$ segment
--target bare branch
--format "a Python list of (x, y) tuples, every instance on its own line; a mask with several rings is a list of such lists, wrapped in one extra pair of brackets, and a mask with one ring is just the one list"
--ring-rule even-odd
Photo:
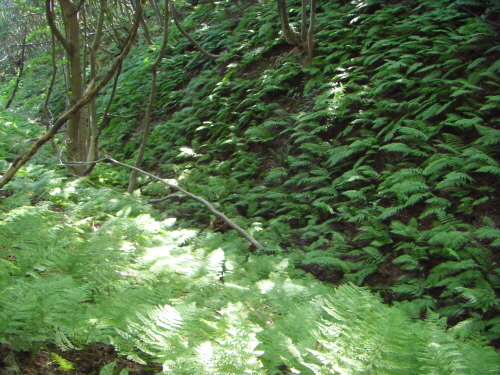
[(220, 55), (216, 55), (211, 53), (207, 51), (188, 33), (182, 26), (179, 21), (179, 14), (175, 6), (171, 1), (171, 7), (172, 11), (173, 19), (178, 29), (198, 50), (200, 52), (205, 56), (211, 59), (217, 59), (221, 56)]
[(154, 203), (159, 203), (173, 198), (182, 199), (187, 197), (187, 195), (173, 194), (171, 194), (164, 197), (156, 199), (152, 199), (148, 200), (148, 202), (149, 204)]
[(110, 157), (106, 157), (93, 162), (88, 163), (80, 162), (65, 162), (64, 165), (84, 165), (95, 164), (101, 162), (108, 162), (125, 167), (147, 176), (173, 189), (181, 192), (185, 195), (203, 204), (212, 214), (221, 219), (239, 234), (250, 242), (255, 248), (263, 248), (263, 246), (254, 238), (225, 215), (215, 209), (213, 205), (203, 198), (189, 192), (177, 185), (169, 182), (148, 172), (138, 168), (118, 161)]

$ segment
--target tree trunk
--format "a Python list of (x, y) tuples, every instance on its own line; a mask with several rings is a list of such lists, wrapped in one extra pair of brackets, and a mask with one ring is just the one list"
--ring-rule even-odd
[[(74, 107), (83, 97), (83, 73), (81, 60), (79, 23), (78, 16), (78, 6), (69, 0), (59, 0), (63, 16), (66, 34), (64, 38), (60, 32), (53, 33), (63, 45), (67, 53), (70, 67), (69, 75), (70, 97), (70, 107)], [(87, 161), (88, 148), (85, 110), (83, 106), (73, 117), (69, 119), (66, 134), (66, 152), (67, 160), (72, 161)], [(70, 166), (68, 168), (71, 173), (81, 176), (85, 168), (80, 166)], [(54, 32), (55, 26), (52, 19), (52, 27), (51, 28)]]
[(301, 17), (301, 36), (302, 42), (304, 45), (307, 41), (307, 10), (306, 6), (307, 0), (302, 0)]
[[(100, 8), (96, 30), (93, 42), (90, 48), (90, 75), (91, 80), (96, 80), (98, 73), (98, 69), (97, 50), (98, 50), (103, 32), (104, 16), (106, 4), (106, 0), (99, 0)], [(89, 120), (90, 124), (90, 133), (89, 148), (87, 157), (87, 161), (93, 161), (97, 160), (98, 154), (98, 148), (97, 150), (98, 143), (99, 129), (97, 117), (96, 101), (94, 97), (90, 102), (90, 116)], [(83, 174), (88, 174), (89, 172), (87, 167)]]
[(278, 9), (279, 16), (281, 21), (282, 29), (286, 42), (291, 45), (296, 46), (300, 45), (300, 38), (293, 31), (290, 26), (288, 17), (288, 13), (286, 5), (286, 0), (276, 0)]
[[(50, 113), (49, 107), (49, 103), (55, 82), (57, 74), (57, 62), (56, 53), (55, 38), (53, 34), (52, 37), (52, 70), (53, 68), (51, 80), (47, 93), (43, 107), (44, 120), (47, 131), (51, 128), (52, 124), (52, 117)], [(59, 150), (55, 142), (54, 137), (50, 140), (53, 150), (54, 157), (60, 154)]]
[(314, 28), (315, 24), (316, 6), (316, 0), (311, 0), (310, 19), (308, 34), (308, 39), (307, 44), (309, 56), (312, 61), (314, 49)]
[(22, 45), (22, 50), (19, 62), (19, 72), (12, 92), (6, 104), (5, 109), (9, 108), (14, 98), (20, 83), (22, 76), (24, 68), (25, 51), (26, 43), (26, 31), (25, 33)]

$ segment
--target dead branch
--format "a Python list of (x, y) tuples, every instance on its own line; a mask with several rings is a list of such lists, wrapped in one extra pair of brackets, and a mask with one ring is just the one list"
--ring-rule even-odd
[(107, 162), (122, 166), (132, 170), (134, 170), (151, 178), (173, 189), (181, 192), (185, 195), (203, 204), (214, 215), (222, 220), (239, 234), (246, 239), (256, 248), (263, 248), (263, 245), (261, 244), (254, 238), (244, 230), (222, 213), (216, 210), (212, 204), (203, 198), (189, 192), (177, 185), (164, 180), (163, 179), (141, 169), (118, 161), (110, 157), (106, 157), (90, 163), (78, 162), (64, 162), (63, 165), (84, 165), (95, 164), (101, 162)]

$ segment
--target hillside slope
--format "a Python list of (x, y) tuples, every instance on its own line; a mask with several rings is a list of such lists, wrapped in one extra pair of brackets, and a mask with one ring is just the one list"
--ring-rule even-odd
[[(208, 51), (222, 54), (216, 61), (203, 57), (173, 26), (166, 56), (160, 65), (154, 123), (145, 157), (144, 168), (162, 177), (176, 179), (182, 187), (213, 202), (222, 212), (250, 230), (266, 249), (257, 251), (239, 242), (237, 250), (249, 257), (281, 254), (322, 281), (337, 284), (348, 282), (379, 292), (386, 303), (410, 302), (403, 305), (411, 317), (423, 317), (430, 309), (447, 318), (448, 325), (459, 338), (479, 334), (498, 347), (500, 338), (500, 196), (498, 180), (500, 173), (500, 48), (495, 7), (451, 0), (388, 1), (318, 2), (315, 53), (312, 61), (303, 47), (290, 47), (282, 39), (274, 2), (241, 1), (183, 7), (183, 24)], [(125, 64), (110, 111), (114, 116), (102, 135), (101, 148), (121, 161), (133, 161), (141, 136), (141, 119), (149, 93), (149, 65), (154, 48), (138, 45)], [(177, 217), (180, 228), (197, 228), (207, 233), (229, 231), (227, 227), (212, 219), (198, 203), (181, 199), (154, 204), (164, 217)], [(93, 179), (120, 187), (127, 184), (128, 172), (101, 165), (94, 171)], [(164, 186), (141, 179), (140, 193), (156, 198), (170, 194)], [(299, 24), (300, 1), (292, 1), (289, 6), (292, 24)], [(112, 88), (108, 86), (97, 100), (103, 110)], [(63, 96), (55, 97), (60, 108)]]
[[(185, 11), (192, 26), (205, 22), (202, 30), (191, 29), (206, 49), (223, 53), (219, 61), (208, 61), (177, 34), (173, 35), (168, 58), (164, 60), (157, 111), (164, 111), (157, 119), (146, 156), (148, 168), (166, 177), (177, 178), (183, 186), (219, 204), (225, 213), (248, 226), (261, 227), (258, 237), (266, 246), (266, 251), (288, 253), (298, 265), (323, 280), (335, 282), (351, 281), (380, 291), (387, 302), (410, 300), (418, 313), (434, 307), (465, 335), (480, 331), (493, 340), (500, 338), (499, 299), (500, 275), (498, 249), (500, 245), (498, 177), (500, 173), (498, 146), (500, 141), (499, 54), (497, 27), (483, 21), (452, 1), (413, 1), (405, 2), (357, 2), (344, 6), (334, 2), (320, 2), (318, 6), (315, 56), (311, 62), (305, 50), (288, 46), (281, 40), (273, 3), (240, 3), (206, 16), (207, 6)], [(147, 88), (138, 84), (143, 77), (137, 68), (142, 55), (136, 55), (120, 86), (122, 94), (112, 110), (121, 115), (132, 114), (143, 101)], [(136, 123), (115, 119), (107, 130), (102, 146), (119, 158), (130, 158), (138, 143)], [(160, 206), (167, 214), (190, 220), (190, 224), (214, 229), (197, 204), (186, 202), (169, 202)], [(157, 185), (143, 186), (146, 193), (160, 196), (166, 193)]]

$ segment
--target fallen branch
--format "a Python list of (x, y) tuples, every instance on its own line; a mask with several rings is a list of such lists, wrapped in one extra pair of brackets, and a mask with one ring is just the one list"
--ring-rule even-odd
[(171, 194), (164, 197), (156, 199), (152, 199), (148, 200), (148, 202), (149, 204), (154, 203), (159, 203), (172, 198), (182, 199), (188, 197), (185, 195)]
[(83, 165), (96, 164), (100, 162), (107, 162), (122, 166), (132, 170), (134, 170), (151, 178), (173, 189), (181, 192), (185, 195), (203, 204), (214, 215), (222, 220), (239, 234), (246, 239), (256, 248), (263, 248), (263, 246), (254, 238), (225, 215), (215, 209), (213, 205), (203, 198), (202, 198), (187, 191), (179, 186), (166, 181), (161, 178), (136, 167), (123, 163), (117, 161), (110, 157), (106, 157), (89, 163), (81, 162), (63, 162), (64, 165)]

